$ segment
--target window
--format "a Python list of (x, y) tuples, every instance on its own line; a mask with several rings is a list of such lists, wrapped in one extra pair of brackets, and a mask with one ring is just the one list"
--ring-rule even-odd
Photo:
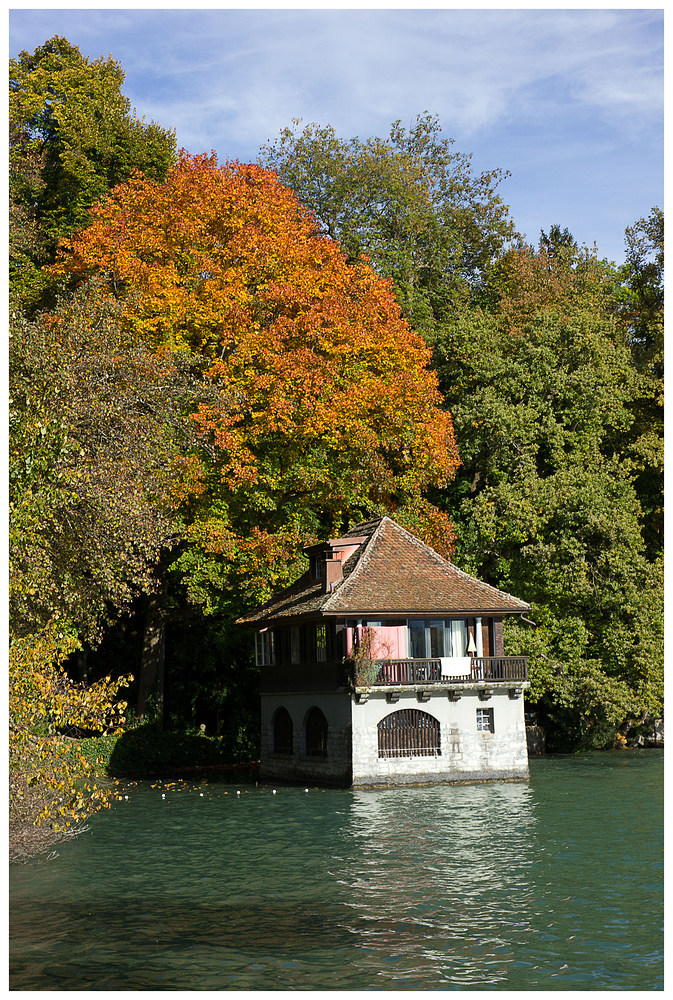
[(444, 622), (440, 620), (411, 620), (409, 624), (409, 646), (412, 658), (419, 659), (444, 657)]
[(494, 723), (493, 708), (476, 708), (477, 730), (479, 732), (494, 732)]
[(409, 628), (409, 648), (411, 657), (415, 659), (420, 659), (425, 658), (426, 654), (425, 639), (425, 626), (423, 621), (410, 621), (408, 626)]
[(276, 661), (275, 650), (275, 635), (273, 630), (266, 629), (256, 634), (256, 663), (258, 666), (263, 665), (275, 665)]
[(415, 659), (438, 658), (451, 655), (459, 655), (452, 652), (451, 647), (451, 636), (450, 629), (451, 623), (443, 620), (410, 620), (408, 624), (409, 632), (409, 647), (411, 657)]
[(291, 717), (289, 713), (285, 708), (281, 707), (275, 712), (273, 723), (273, 753), (280, 754), (287, 754), (291, 755), (293, 752), (293, 725)]
[(315, 640), (316, 662), (324, 662), (327, 658), (327, 627), (324, 625), (317, 625), (315, 628)]
[(384, 718), (378, 725), (378, 758), (424, 756), (441, 756), (439, 721), (427, 713), (413, 709), (395, 711)]
[(328, 727), (326, 718), (319, 708), (315, 707), (310, 710), (305, 725), (305, 751), (307, 756), (327, 756), (327, 747)]
[(447, 655), (455, 657), (463, 657), (467, 655), (467, 645), (468, 641), (466, 620), (463, 619), (447, 621), (447, 647), (448, 645)]
[(300, 663), (300, 631), (299, 627), (292, 627), (290, 630), (290, 661), (292, 664), (296, 664)]

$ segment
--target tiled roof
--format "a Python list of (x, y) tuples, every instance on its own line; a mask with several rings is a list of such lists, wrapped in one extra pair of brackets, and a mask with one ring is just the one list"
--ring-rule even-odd
[(239, 624), (259, 624), (275, 620), (326, 615), (360, 616), (422, 614), (444, 616), (457, 613), (474, 614), (493, 613), (497, 614), (522, 613), (530, 609), (528, 604), (465, 573), (387, 517), (352, 527), (344, 537), (364, 536), (365, 540), (344, 564), (343, 577), (329, 593), (323, 593), (321, 584), (306, 573), (290, 587), (271, 598), (267, 603), (239, 619)]

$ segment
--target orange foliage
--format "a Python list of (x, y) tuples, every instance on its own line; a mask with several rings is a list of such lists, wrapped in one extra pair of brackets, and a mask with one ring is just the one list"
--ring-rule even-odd
[[(450, 415), (444, 409), (426, 344), (403, 319), (390, 283), (378, 277), (365, 259), (350, 265), (338, 245), (318, 231), (314, 218), (272, 172), (255, 165), (217, 164), (215, 155), (183, 156), (162, 185), (139, 176), (113, 190), (110, 200), (94, 209), (92, 225), (62, 245), (55, 272), (82, 280), (96, 273), (105, 277), (110, 294), (138, 293), (127, 299), (127, 318), (151, 343), (203, 353), (211, 362), (207, 375), (217, 382), (221, 404), (199, 406), (194, 418), (215, 454), (221, 482), (232, 493), (246, 489), (275, 499), (260, 506), (275, 509), (284, 490), (323, 500), (338, 517), (359, 506), (416, 504), (424, 487), (449, 483), (459, 463)], [(196, 493), (204, 494), (204, 471), (191, 470)], [(179, 492), (185, 498), (187, 466), (182, 469)]]

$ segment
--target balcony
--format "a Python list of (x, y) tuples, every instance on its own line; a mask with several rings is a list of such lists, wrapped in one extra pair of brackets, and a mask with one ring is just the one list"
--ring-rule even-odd
[(361, 675), (355, 677), (356, 686), (395, 686), (441, 684), (469, 684), (482, 682), (497, 683), (514, 683), (519, 684), (527, 682), (527, 657), (470, 657), (470, 670), (466, 673), (447, 673), (440, 659), (390, 659), (381, 661), (378, 672), (373, 677), (371, 672), (368, 680)]

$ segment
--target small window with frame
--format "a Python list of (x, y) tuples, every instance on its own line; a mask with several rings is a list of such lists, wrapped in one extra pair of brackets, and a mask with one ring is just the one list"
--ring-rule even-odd
[(493, 708), (477, 708), (476, 711), (477, 731), (492, 733), (494, 732), (494, 719)]
[(262, 666), (275, 665), (276, 661), (275, 644), (275, 635), (273, 630), (265, 629), (260, 632), (256, 633), (255, 640), (256, 666)]
[(319, 662), (325, 662), (327, 658), (327, 629), (326, 625), (316, 625), (315, 630), (315, 639), (316, 661)]

